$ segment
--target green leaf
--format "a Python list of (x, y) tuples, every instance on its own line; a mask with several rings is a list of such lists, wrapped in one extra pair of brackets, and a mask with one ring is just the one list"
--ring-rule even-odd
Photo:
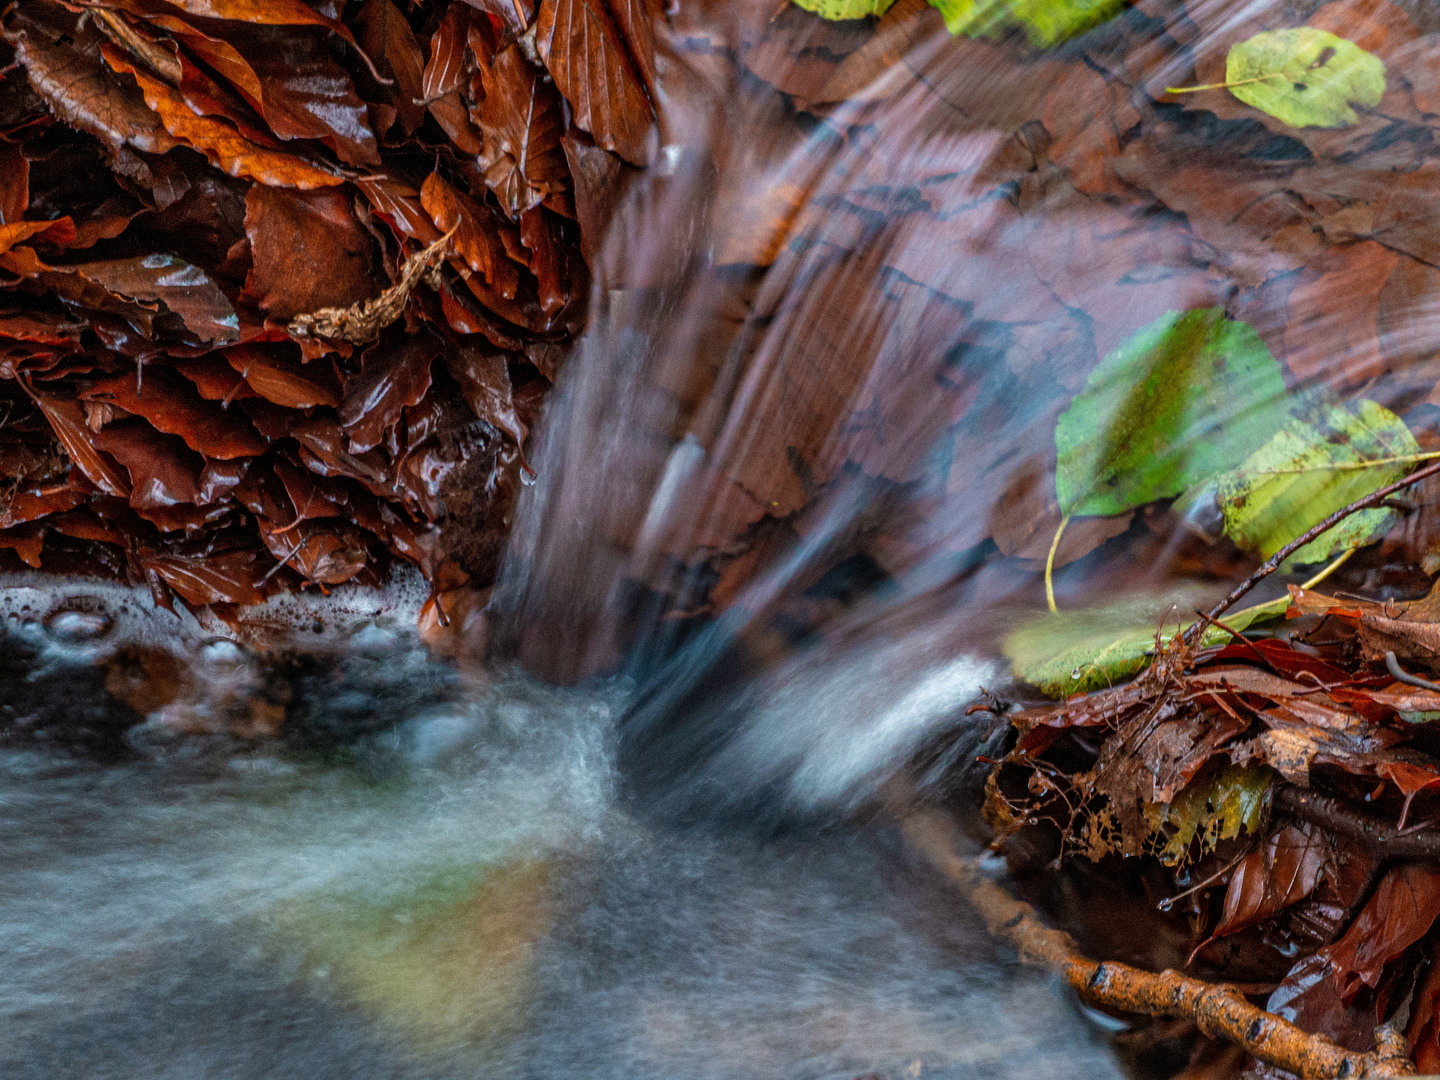
[(1198, 834), (1202, 852), (1213, 849), (1219, 841), (1238, 837), (1243, 830), (1254, 837), (1262, 827), (1276, 773), (1267, 766), (1236, 766), (1228, 764), (1213, 771), (1206, 769), (1182, 789), (1169, 804), (1145, 804), (1145, 814), (1152, 831), (1159, 832), (1165, 825), (1173, 828), (1158, 856), (1165, 865), (1175, 866), (1186, 859), (1191, 844)]
[[(1210, 606), (1215, 598), (1212, 590), (1191, 589), (1080, 611), (1043, 614), (1018, 626), (1003, 641), (1003, 650), (1016, 677), (1056, 699), (1115, 685), (1133, 677), (1149, 665), (1158, 630), (1163, 644), (1194, 622), (1193, 611)], [(1225, 623), (1237, 631), (1283, 614), (1289, 602), (1288, 596), (1226, 615)], [(1201, 638), (1201, 647), (1225, 643), (1231, 636), (1225, 631), (1211, 626)]]
[(1055, 434), (1058, 459), (1055, 489), (1064, 514), (1112, 515), (1177, 494), (1206, 477), (1235, 466), (1269, 438), (1279, 421), (1278, 403), (1285, 392), (1280, 368), (1259, 336), (1248, 324), (1228, 319), (1219, 307), (1168, 313), (1142, 329), (1102, 360), (1058, 423)]
[(850, 20), (883, 15), (893, 4), (896, 0), (793, 0), (801, 7), (831, 21)]
[[(1351, 408), (1324, 402), (1289, 420), (1271, 439), (1238, 467), (1216, 478), (1216, 500), (1225, 518), (1225, 533), (1241, 548), (1269, 556), (1337, 510), (1404, 476), (1411, 466), (1406, 461), (1363, 467), (1367, 462), (1417, 454), (1421, 450), (1405, 424), (1390, 411), (1371, 401), (1361, 401)], [(1377, 508), (1356, 513), (1293, 555), (1294, 563), (1320, 562), (1339, 550), (1365, 544), (1394, 521), (1393, 511)]]
[(1350, 41), (1320, 29), (1301, 27), (1261, 32), (1229, 49), (1225, 79), (1235, 97), (1294, 127), (1340, 127), (1355, 124), (1359, 120), (1350, 103), (1373, 107), (1379, 103), (1386, 89), (1385, 65), (1381, 60)]
[(1051, 48), (1112, 18), (1124, 9), (1126, 0), (928, 0), (943, 15), (949, 32), (956, 36), (995, 38), (1014, 26), (1023, 27), (1034, 46)]

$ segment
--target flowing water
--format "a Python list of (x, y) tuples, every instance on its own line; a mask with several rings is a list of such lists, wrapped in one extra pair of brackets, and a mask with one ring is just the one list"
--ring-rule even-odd
[[(1050, 163), (1066, 109), (1109, 98), (1102, 67), (1152, 87), (1188, 78), (1201, 46), (1280, 8), (1303, 20), (1321, 5), (1229, 2), (1143, 3), (1040, 62), (1012, 43), (950, 39), (932, 13), (828, 90), (814, 71), (858, 49), (853, 33), (759, 1), (673, 5), (657, 49), (664, 142), (649, 173), (630, 177), (597, 265), (591, 325), (546, 407), (506, 559), (487, 611), (464, 631), (491, 659), (462, 673), (429, 657), (412, 632), (422, 594), (345, 589), (276, 610), (263, 638), (152, 612), (146, 599), (88, 583), (8, 581), (0, 732), (0, 1075), (8, 1077), (561, 1077), (772, 1078), (1121, 1076), (1108, 1043), (1059, 988), (989, 942), (966, 907), (899, 850), (883, 807), (918, 752), (932, 752), (932, 778), (965, 792), (975, 753), (994, 749), (989, 720), (964, 708), (1008, 679), (996, 640), (1015, 619), (1044, 608), (1038, 570), (1060, 515), (1053, 496), (1055, 419), (1103, 355), (1165, 311), (1220, 304), (1278, 341), (1298, 327), (1228, 218), (1229, 262), (1156, 200), (1291, 170), (1301, 185), (1311, 148), (1257, 124), (1159, 104), (1100, 148), (1132, 164), (1080, 191)], [(1180, 582), (1195, 596), (1225, 592), (1225, 567), (1171, 511), (1089, 523), (1093, 555), (1059, 558), (1061, 604)], [(1311, 319), (1337, 348), (1307, 379), (1423, 419), (1436, 411), (1392, 366), (1357, 389), (1343, 310)], [(1424, 288), (1381, 321), (1386, 355), (1433, 339)], [(1162, 188), (1167, 167), (1213, 170)], [(1045, 97), (1063, 79), (1076, 80), (1064, 102)], [(1266, 404), (1242, 396), (1226, 421)]]

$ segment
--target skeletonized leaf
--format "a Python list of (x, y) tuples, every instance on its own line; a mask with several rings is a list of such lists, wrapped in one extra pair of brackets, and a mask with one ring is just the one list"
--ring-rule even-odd
[(1270, 435), (1276, 424), (1275, 406), (1285, 392), (1280, 369), (1257, 333), (1248, 324), (1229, 319), (1219, 307), (1168, 313), (1142, 329), (1102, 360), (1056, 426), (1057, 467), (1056, 490), (1060, 507), (1065, 514), (1112, 515), (1178, 493), (1202, 479), (1238, 464)]
[[(1420, 453), (1420, 449), (1406, 425), (1390, 411), (1371, 401), (1360, 401), (1351, 408), (1323, 403), (1288, 421), (1273, 437), (1239, 466), (1217, 477), (1217, 502), (1225, 517), (1225, 532), (1240, 548), (1255, 551), (1267, 557), (1333, 512), (1400, 478), (1411, 467), (1403, 462), (1355, 469), (1364, 462)], [(1298, 564), (1320, 562), (1341, 550), (1368, 542), (1393, 522), (1393, 510), (1373, 509), (1354, 514), (1292, 556)]]
[(1202, 773), (1168, 803), (1146, 804), (1145, 813), (1152, 830), (1158, 833), (1166, 829), (1165, 844), (1157, 856), (1168, 865), (1177, 865), (1187, 857), (1191, 843), (1198, 837), (1204, 850), (1212, 849), (1218, 841), (1237, 837), (1243, 832), (1255, 835), (1263, 823), (1276, 773), (1268, 767), (1226, 765), (1214, 772)]
[(1324, 30), (1309, 26), (1261, 32), (1231, 48), (1226, 61), (1226, 81), (1236, 98), (1294, 127), (1339, 127), (1355, 124), (1359, 120), (1351, 104), (1373, 107), (1379, 103), (1386, 89), (1385, 63), (1350, 41)]
[(637, 165), (648, 164), (648, 139), (654, 120), (651, 104), (617, 29), (602, 0), (543, 0), (538, 13), (536, 46), (557, 87), (571, 105), (576, 125), (592, 134), (597, 143)]

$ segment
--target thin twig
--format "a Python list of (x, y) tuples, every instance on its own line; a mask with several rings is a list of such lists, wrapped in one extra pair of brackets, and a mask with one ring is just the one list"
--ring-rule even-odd
[[(1440, 473), (1440, 461), (1436, 461), (1393, 483), (1381, 488), (1337, 511), (1277, 551), (1208, 613), (1211, 619), (1218, 617), (1274, 571), (1290, 556), (1353, 514), (1376, 505), (1390, 495), (1409, 487), (1430, 476)], [(1193, 645), (1205, 623), (1197, 621), (1186, 630), (1182, 639), (1186, 645)]]
[(1419, 860), (1440, 858), (1440, 833), (1423, 834), (1412, 831), (1402, 832), (1382, 819), (1350, 805), (1339, 799), (1291, 786), (1277, 787), (1274, 797), (1275, 806), (1333, 833), (1345, 836), (1358, 842), (1378, 858)]

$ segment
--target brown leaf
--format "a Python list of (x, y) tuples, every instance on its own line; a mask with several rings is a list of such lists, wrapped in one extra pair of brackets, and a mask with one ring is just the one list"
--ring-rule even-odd
[(201, 398), (189, 382), (173, 372), (159, 367), (145, 370), (141, 387), (137, 390), (137, 379), (128, 373), (98, 379), (81, 394), (82, 400), (106, 402), (147, 420), (161, 432), (180, 436), (190, 448), (209, 458), (225, 460), (258, 455), (266, 450), (266, 444), (244, 416), (235, 410), (225, 410)]
[(629, 57), (633, 60), (651, 101), (655, 101), (658, 83), (656, 69), (654, 24), (665, 17), (657, 0), (608, 0), (608, 6), (627, 48)]
[(362, 453), (381, 444), (390, 430), (400, 421), (403, 407), (419, 404), (430, 384), (432, 364), (441, 352), (442, 344), (429, 330), (414, 334), (405, 334), (397, 344), (393, 335), (388, 335), (363, 352), (361, 373), (347, 380), (338, 415), (348, 437), (351, 453)]
[(164, 582), (190, 604), (234, 603), (244, 605), (256, 605), (264, 602), (262, 587), (265, 570), (260, 549), (242, 548), (214, 554), (157, 554), (143, 557), (141, 563), (144, 568), (154, 571)]
[(536, 46), (558, 88), (573, 108), (575, 125), (591, 133), (598, 145), (614, 151), (634, 165), (649, 164), (649, 141), (654, 118), (651, 104), (612, 19), (602, 0), (542, 0), (537, 21)]
[(1306, 1030), (1323, 1032), (1342, 1046), (1360, 1052), (1373, 1050), (1375, 1021), (1374, 1010), (1348, 1004), (1341, 998), (1328, 950), (1322, 949), (1296, 963), (1267, 1001), (1266, 1009)]
[(1300, 379), (1355, 386), (1385, 370), (1385, 358), (1380, 348), (1377, 314), (1379, 298), (1401, 256), (1370, 240), (1334, 250), (1310, 262), (1289, 295), (1288, 321), (1284, 330), (1285, 362)]
[(459, 386), (466, 402), (477, 417), (510, 435), (518, 446), (523, 446), (528, 430), (516, 414), (512, 398), (512, 390), (505, 353), (465, 346), (446, 351), (445, 358), (447, 371)]
[(431, 115), (445, 132), (457, 149), (467, 156), (479, 156), (484, 148), (481, 133), (471, 124), (469, 112), (461, 91), (455, 90), (429, 103), (428, 108)]
[(375, 61), (379, 71), (394, 82), (389, 102), (396, 110), (404, 135), (412, 135), (424, 121), (423, 59), (419, 46), (409, 25), (400, 11), (391, 0), (366, 0), (355, 17), (354, 23), (361, 46)]
[(469, 30), (474, 20), (473, 10), (467, 3), (452, 3), (445, 11), (430, 41), (430, 55), (425, 65), (422, 78), (421, 97), (428, 102), (432, 102), (463, 86), (469, 74), (467, 55)]
[(37, 522), (0, 531), (0, 547), (14, 550), (21, 560), (34, 569), (40, 569), (45, 527)]
[[(201, 341), (221, 343), (235, 340), (239, 333), (238, 317), (228, 298), (205, 270), (169, 254), (157, 253), (136, 258), (78, 264), (57, 268), (101, 287), (111, 295), (149, 305), (157, 302), (180, 317), (188, 331)], [(47, 283), (54, 284), (47, 276)]]
[(98, 35), (93, 31), (75, 35), (76, 43), (50, 41), (40, 27), (31, 25), (18, 33), (5, 33), (37, 94), (44, 98), (65, 122), (97, 137), (115, 152), (127, 144), (148, 153), (162, 154), (180, 144), (165, 129), (160, 118), (145, 103), (140, 94), (106, 73), (98, 58)]
[(341, 389), (332, 362), (320, 359), (303, 365), (280, 354), (278, 350), (256, 344), (240, 346), (224, 351), (224, 358), (257, 394), (274, 403), (291, 408), (309, 409), (318, 406), (335, 406), (339, 404)]
[(1416, 864), (1407, 864), (1390, 869), (1381, 880), (1373, 896), (1344, 936), (1323, 951), (1334, 966), (1336, 983), (1344, 1000), (1351, 1000), (1362, 984), (1373, 988), (1379, 984), (1383, 966), (1425, 935), (1440, 914), (1440, 869)]
[(102, 47), (102, 53), (113, 70), (133, 74), (148, 104), (159, 115), (169, 133), (204, 154), (210, 162), (232, 176), (255, 180), (262, 184), (306, 190), (339, 185), (344, 179), (323, 170), (299, 156), (267, 149), (245, 139), (228, 121), (197, 115), (188, 107), (179, 91), (137, 70), (121, 52), (108, 45)]
[(0, 141), (0, 224), (14, 224), (20, 221), (29, 204), (29, 163), (16, 144)]
[(256, 397), (255, 391), (246, 384), (242, 375), (238, 373), (226, 362), (222, 353), (177, 362), (174, 369), (194, 383), (201, 397), (209, 401), (219, 401), (227, 404), (232, 401)]
[(571, 130), (562, 139), (562, 147), (565, 153), (574, 186), (576, 211), (581, 229), (581, 248), (583, 257), (592, 267), (624, 190), (626, 167), (619, 157), (595, 145), (587, 135)]
[(353, 214), (350, 196), (343, 191), (327, 190), (299, 193), (256, 184), (246, 196), (245, 227), (255, 262), (244, 287), (273, 320), (286, 320), (327, 307), (345, 308), (367, 299), (377, 291), (370, 277), (373, 240)]
[(8, 251), (16, 244), (22, 241), (37, 238), (63, 246), (75, 238), (75, 228), (70, 218), (66, 216), (52, 221), (21, 221), (0, 225), (0, 255)]
[(1308, 822), (1286, 826), (1270, 837), (1263, 847), (1250, 853), (1236, 868), (1227, 889), (1222, 918), (1211, 936), (1211, 940), (1234, 933), (1300, 901), (1315, 889), (1330, 853), (1323, 834)]
[(262, 532), (262, 539), (272, 555), (294, 569), (307, 581), (325, 585), (339, 584), (350, 579), (364, 569), (369, 557), (363, 532), (348, 523), (331, 518), (315, 521), (300, 521), (293, 530), (272, 533)]
[(559, 97), (552, 82), (526, 59), (519, 45), (513, 45), (497, 54), (491, 63), (481, 62), (478, 77), (485, 93), (473, 115), (485, 138), (485, 150), (479, 165), (485, 170), (486, 183), (512, 217), (538, 204), (548, 193), (563, 190), (570, 174), (560, 140), (564, 130)]
[(160, 433), (142, 420), (126, 420), (108, 425), (94, 436), (94, 446), (118, 459), (129, 473), (132, 487), (130, 503), (138, 511), (170, 507), (180, 503), (193, 504), (200, 501), (199, 475), (204, 466), (203, 458), (186, 447), (182, 439)]
[(522, 243), (531, 251), (530, 268), (537, 280), (541, 310), (551, 319), (563, 310), (584, 291), (588, 283), (583, 264), (572, 255), (578, 245), (572, 240), (573, 226), (567, 226), (563, 219), (540, 205), (522, 213), (520, 232)]
[(409, 186), (391, 178), (361, 178), (355, 183), (365, 195), (375, 213), (390, 223), (398, 236), (414, 239), (427, 246), (438, 240), (442, 235), (424, 209), (419, 193)]
[(506, 39), (512, 40), (525, 32), (534, 18), (534, 0), (464, 0), (472, 7), (493, 16), (501, 26)]
[(508, 256), (500, 231), (502, 224), (488, 207), (448, 184), (436, 173), (431, 173), (422, 186), (421, 199), (435, 226), (444, 233), (456, 230), (452, 244), (470, 270), (482, 275), (486, 283), (507, 300), (515, 298), (519, 284), (519, 269)]
[(56, 436), (74, 464), (101, 492), (126, 499), (130, 494), (130, 483), (125, 471), (110, 458), (97, 449), (94, 443), (94, 434), (87, 425), (85, 411), (81, 404), (72, 398), (34, 389), (22, 382), (23, 386), (44, 414)]
[(294, 512), (293, 521), (344, 515), (348, 507), (347, 482), (339, 479), (321, 477), (280, 457), (273, 464), (274, 473), (283, 486)]

